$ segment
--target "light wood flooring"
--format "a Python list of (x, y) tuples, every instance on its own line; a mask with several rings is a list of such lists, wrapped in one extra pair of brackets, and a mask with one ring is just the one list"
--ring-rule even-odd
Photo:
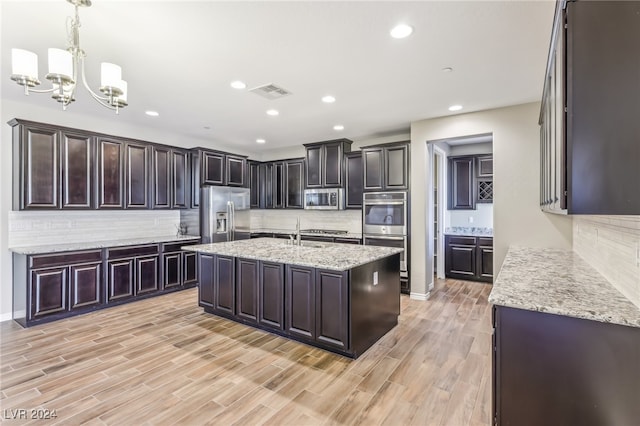
[[(349, 424), (378, 425), (490, 425), (491, 397), (491, 310), (487, 300), (491, 285), (453, 280), (439, 280), (429, 300), (421, 303), (402, 295), (400, 323), (356, 361), (204, 313), (197, 305), (197, 289), (192, 289), (23, 330), (11, 320), (0, 323), (0, 413), (4, 424), (97, 424), (134, 425), (148, 424), (283, 425)], [(38, 409), (55, 410), (56, 419), (19, 421), (6, 419), (20, 409)]]

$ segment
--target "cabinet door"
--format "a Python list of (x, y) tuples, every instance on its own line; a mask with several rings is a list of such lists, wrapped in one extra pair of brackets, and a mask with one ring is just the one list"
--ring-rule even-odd
[(493, 278), (493, 249), (492, 245), (487, 245), (483, 244), (482, 240), (487, 240), (479, 237), (479, 241), (477, 249), (477, 265), (476, 270), (478, 279), (482, 281), (492, 282)]
[(199, 306), (202, 306), (206, 308), (214, 308), (214, 270), (215, 262), (214, 255), (202, 254), (198, 254), (199, 262), (198, 261), (199, 291)]
[[(21, 190), (22, 194), (21, 209), (27, 209), (40, 208), (55, 209), (60, 207), (59, 184), (60, 171), (59, 148), (59, 138), (57, 130), (53, 128), (25, 127), (22, 131), (22, 163)], [(19, 150), (18, 146), (13, 148)]]
[(258, 298), (259, 306), (258, 310), (259, 316), (258, 322), (262, 325), (280, 330), (284, 330), (284, 290), (285, 286), (284, 279), (284, 265), (275, 263), (260, 262), (259, 291), (259, 296)]
[(136, 258), (136, 295), (151, 293), (159, 290), (159, 277), (158, 270), (159, 256), (154, 256)]
[(454, 157), (449, 160), (449, 204), (448, 206), (450, 210), (470, 210), (475, 209), (474, 181), (474, 169), (473, 165), (474, 161), (474, 157)]
[(385, 190), (405, 190), (409, 189), (409, 171), (408, 167), (409, 163), (409, 145), (400, 145), (402, 146), (384, 148), (384, 162), (385, 166), (384, 181)]
[(242, 187), (245, 186), (245, 174), (246, 160), (245, 158), (228, 155), (227, 154), (225, 159), (226, 165), (226, 184), (229, 186), (238, 186)]
[(284, 182), (285, 184), (284, 167), (284, 163), (278, 162), (273, 164), (273, 208), (284, 208), (285, 203)]
[(475, 245), (465, 245), (446, 243), (445, 253), (446, 275), (448, 277), (465, 279), (466, 278), (472, 279), (476, 274), (476, 250)]
[(349, 349), (348, 280), (348, 272), (341, 272), (322, 270), (316, 270), (316, 341), (344, 350)]
[(225, 158), (224, 154), (218, 153), (213, 153), (204, 151), (201, 152), (202, 158), (202, 184), (211, 185), (225, 185), (225, 174), (224, 172)]
[(285, 170), (286, 174), (286, 191), (285, 208), (303, 208), (304, 176), (304, 160), (300, 159), (301, 160), (293, 160), (287, 161)]
[(183, 273), (183, 285), (192, 284), (198, 282), (198, 264), (197, 262), (198, 258), (196, 252), (183, 252), (182, 255), (183, 265), (182, 269)]
[(140, 209), (149, 208), (149, 166), (148, 158), (149, 147), (145, 145), (133, 144), (126, 144), (126, 208), (136, 208)]
[(201, 181), (201, 166), (200, 159), (199, 155), (197, 151), (193, 151), (189, 154), (191, 154), (191, 208), (198, 208), (199, 206), (200, 195)]
[(317, 188), (322, 187), (322, 163), (324, 163), (322, 145), (316, 145), (318, 146), (306, 147), (306, 187), (311, 188)]
[(71, 310), (91, 307), (102, 303), (102, 263), (90, 263), (92, 264), (72, 265), (70, 268), (70, 301), (69, 305)]
[(34, 319), (40, 317), (63, 312), (68, 310), (67, 299), (67, 293), (68, 281), (67, 277), (68, 271), (68, 267), (57, 267), (48, 269), (32, 270), (31, 275), (31, 307), (30, 318)]
[(214, 269), (214, 310), (230, 315), (235, 315), (235, 276), (234, 257), (216, 255)]
[(169, 288), (178, 287), (182, 284), (182, 256), (181, 252), (175, 252), (173, 253), (167, 253), (163, 254), (163, 262), (164, 266), (163, 271), (163, 284), (165, 289)]
[(286, 303), (285, 314), (286, 330), (292, 335), (311, 340), (315, 340), (316, 336), (316, 310), (315, 268), (300, 267), (287, 264), (286, 291), (285, 299)]
[(108, 262), (108, 282), (107, 301), (110, 302), (132, 297), (134, 294), (134, 259), (123, 259), (121, 260), (113, 260)]
[(345, 154), (346, 180), (346, 194), (345, 207), (348, 209), (358, 209), (362, 208), (363, 188), (363, 181), (364, 177), (363, 166), (363, 159), (361, 151)]
[(337, 143), (329, 143), (324, 145), (323, 148), (324, 152), (322, 164), (323, 172), (323, 187), (338, 187), (342, 186), (343, 153), (342, 142)]
[(384, 179), (383, 174), (384, 169), (383, 166), (383, 161), (384, 157), (382, 148), (376, 148), (370, 149), (363, 150), (364, 180), (364, 191), (374, 191), (383, 189), (383, 183)]
[(493, 159), (491, 154), (486, 156), (480, 156), (476, 157), (476, 176), (480, 178), (493, 177)]
[(156, 209), (169, 208), (171, 207), (171, 179), (170, 156), (170, 149), (159, 147), (153, 147), (152, 152), (152, 208)]
[(93, 163), (94, 159), (93, 150), (94, 145), (92, 139), (89, 135), (78, 133), (74, 133), (62, 131), (62, 169), (63, 175), (62, 198), (62, 207), (66, 209), (75, 208), (82, 208), (86, 209), (93, 208)]
[(123, 165), (124, 151), (122, 142), (102, 138), (98, 138), (97, 144), (98, 146), (98, 208), (123, 208), (123, 198), (124, 193), (123, 188)]
[(171, 163), (172, 169), (171, 178), (171, 208), (189, 208), (189, 183), (188, 152), (185, 151), (171, 150)]
[(248, 168), (249, 170), (250, 201), (250, 208), (260, 208), (260, 192), (261, 194), (260, 184), (261, 182), (259, 172), (259, 163), (255, 162), (249, 162)]
[(236, 308), (237, 316), (242, 319), (251, 322), (258, 322), (258, 288), (259, 278), (258, 261), (254, 260), (238, 258), (236, 262), (237, 271)]

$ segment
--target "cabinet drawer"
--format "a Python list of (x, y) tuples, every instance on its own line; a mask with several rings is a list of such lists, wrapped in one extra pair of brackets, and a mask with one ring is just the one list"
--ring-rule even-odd
[(61, 265), (67, 265), (71, 264), (93, 262), (101, 260), (101, 250), (93, 250), (95, 251), (79, 252), (72, 252), (30, 257), (30, 268), (40, 268)]
[(493, 245), (493, 238), (483, 237), (478, 237), (478, 246), (487, 246), (492, 247)]
[(451, 236), (448, 237), (448, 242), (451, 244), (472, 245), (476, 245), (476, 237)]
[(198, 244), (199, 240), (197, 239), (193, 239), (195, 240), (185, 240), (178, 242), (174, 242), (166, 243), (162, 244), (162, 250), (160, 250), (164, 253), (175, 252), (183, 251), (180, 248), (186, 245)]
[(154, 244), (150, 245), (140, 246), (122, 248), (112, 249), (108, 249), (107, 259), (122, 258), (148, 255), (159, 254), (159, 249), (158, 244)]

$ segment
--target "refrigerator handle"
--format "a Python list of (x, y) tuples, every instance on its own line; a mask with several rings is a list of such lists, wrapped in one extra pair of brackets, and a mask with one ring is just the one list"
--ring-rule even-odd
[(227, 241), (233, 241), (235, 236), (234, 237), (235, 225), (235, 210), (233, 201), (228, 201), (227, 204), (228, 223), (227, 232), (228, 236), (227, 237)]

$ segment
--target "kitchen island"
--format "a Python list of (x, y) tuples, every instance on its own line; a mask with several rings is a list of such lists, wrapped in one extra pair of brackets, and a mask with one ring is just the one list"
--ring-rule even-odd
[(400, 254), (403, 249), (347, 244), (302, 241), (300, 246), (285, 240), (272, 238), (259, 238), (220, 243), (183, 246), (183, 250), (198, 252), (199, 265), (199, 304), (207, 312), (344, 355), (355, 358), (360, 355), (396, 325), (400, 309)]

